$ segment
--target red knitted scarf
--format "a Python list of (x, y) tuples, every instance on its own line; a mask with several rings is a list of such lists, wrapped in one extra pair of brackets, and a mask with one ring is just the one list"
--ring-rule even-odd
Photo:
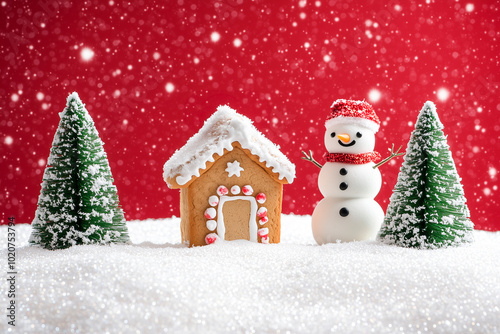
[(352, 164), (365, 164), (370, 162), (374, 162), (380, 159), (381, 157), (380, 153), (373, 151), (373, 152), (357, 154), (335, 153), (326, 153), (325, 158), (327, 162), (338, 162)]

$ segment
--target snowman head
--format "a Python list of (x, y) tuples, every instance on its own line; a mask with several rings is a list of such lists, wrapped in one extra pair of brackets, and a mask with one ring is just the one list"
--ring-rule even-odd
[(371, 130), (365, 127), (355, 124), (336, 124), (338, 125), (331, 126), (326, 129), (324, 140), (327, 151), (331, 153), (348, 153), (352, 154), (365, 153), (373, 151), (375, 146), (375, 133)]
[(325, 124), (326, 130), (324, 140), (328, 152), (333, 153), (348, 153), (352, 154), (372, 152), (375, 145), (375, 133), (379, 130), (380, 122), (371, 105), (364, 101), (356, 101), (339, 99), (334, 102), (332, 106), (332, 111)]

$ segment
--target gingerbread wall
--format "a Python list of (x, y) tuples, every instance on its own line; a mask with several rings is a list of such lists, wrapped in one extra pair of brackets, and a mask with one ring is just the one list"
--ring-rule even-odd
[(181, 188), (180, 191), (180, 207), (181, 223), (180, 228), (181, 226), (181, 234), (182, 242), (191, 246), (190, 241), (190, 212), (189, 208), (190, 208), (188, 195), (189, 191), (189, 188)]
[[(268, 222), (261, 226), (259, 217), (255, 218), (257, 229), (269, 228), (268, 241), (277, 244), (280, 240), (280, 221), (282, 193), (282, 184), (278, 182), (262, 167), (251, 158), (239, 147), (235, 147), (232, 151), (228, 152), (213, 163), (211, 167), (181, 192), (181, 229), (183, 242), (189, 240), (190, 246), (206, 245), (205, 238), (209, 233), (216, 233), (217, 229), (210, 231), (207, 227), (207, 219), (204, 212), (211, 207), (209, 200), (210, 196), (217, 195), (218, 186), (224, 185), (229, 191), (229, 196), (232, 196), (230, 188), (237, 186), (241, 189), (249, 184), (253, 189), (252, 197), (260, 193), (266, 194), (266, 202), (257, 204), (259, 209), (263, 207), (267, 209)], [(228, 162), (233, 163), (236, 159), (243, 169), (239, 177), (235, 175), (229, 176), (226, 170)], [(242, 191), (236, 196), (247, 196)], [(257, 241), (261, 242), (262, 238), (258, 236)], [(244, 208), (247, 203), (241, 203)], [(233, 202), (231, 206), (238, 205)]]

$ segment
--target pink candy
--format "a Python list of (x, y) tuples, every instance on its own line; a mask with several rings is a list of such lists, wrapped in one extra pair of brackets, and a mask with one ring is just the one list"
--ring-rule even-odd
[(211, 219), (215, 218), (216, 214), (216, 210), (213, 208), (209, 208), (205, 210), (204, 214), (205, 218), (210, 219)]
[(210, 206), (217, 206), (219, 202), (219, 198), (216, 196), (214, 195), (209, 197), (209, 202)]
[(214, 233), (212, 233), (208, 234), (205, 238), (205, 242), (208, 244), (211, 244), (215, 242), (218, 238), (218, 235)]
[(228, 194), (229, 191), (228, 191), (227, 187), (226, 187), (222, 185), (217, 188), (217, 193), (219, 196), (223, 196)]
[(253, 193), (253, 188), (249, 185), (245, 185), (242, 189), (243, 193), (248, 196), (252, 195)]
[(267, 216), (262, 217), (259, 221), (259, 224), (262, 225), (266, 224), (269, 220)]
[(269, 229), (267, 228), (262, 228), (258, 230), (257, 234), (262, 237), (267, 236), (269, 233)]
[(268, 233), (269, 235), (269, 229), (267, 228), (260, 228), (257, 233), (261, 238), (261, 243), (269, 244), (269, 238)]
[(256, 197), (257, 202), (261, 204), (263, 204), (266, 200), (267, 199), (265, 194), (263, 193), (259, 193)]
[(240, 193), (240, 187), (236, 185), (231, 188), (231, 193), (234, 195), (236, 195)]
[(262, 207), (257, 211), (257, 215), (259, 218), (263, 218), (267, 216), (267, 208), (263, 207)]

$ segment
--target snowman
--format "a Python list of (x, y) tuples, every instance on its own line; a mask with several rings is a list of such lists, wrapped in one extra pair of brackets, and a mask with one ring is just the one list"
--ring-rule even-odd
[(312, 227), (314, 238), (318, 244), (367, 240), (374, 240), (380, 228), (384, 218), (384, 213), (381, 207), (374, 199), (380, 190), (382, 182), (381, 174), (378, 167), (393, 157), (404, 154), (391, 151), (391, 155), (376, 166), (375, 162), (380, 159), (380, 154), (374, 151), (375, 143), (375, 133), (379, 130), (380, 122), (371, 105), (364, 101), (357, 101), (340, 99), (335, 101), (331, 107), (332, 111), (325, 124), (326, 129), (324, 140), (327, 151), (325, 165), (321, 166), (310, 156), (305, 153), (305, 159), (315, 163), (321, 170), (318, 179), (319, 190), (324, 197), (315, 208), (312, 217)]

